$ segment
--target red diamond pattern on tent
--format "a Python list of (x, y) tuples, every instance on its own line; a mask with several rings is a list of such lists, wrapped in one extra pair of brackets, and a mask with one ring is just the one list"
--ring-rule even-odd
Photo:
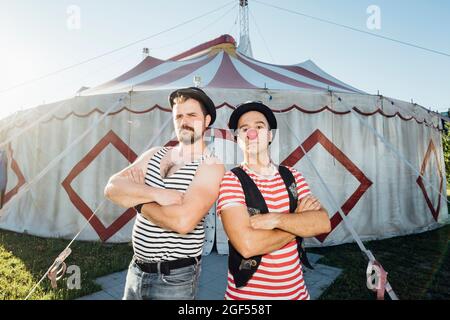
[[(88, 154), (75, 165), (62, 183), (63, 188), (65, 189), (71, 201), (74, 205), (86, 219), (89, 219), (93, 213), (92, 209), (88, 206), (74, 190), (71, 185), (72, 181), (88, 167), (90, 163), (94, 161), (97, 156), (111, 143), (129, 162), (133, 162), (138, 156), (129, 147), (126, 143), (111, 130), (88, 152)], [(106, 241), (111, 237), (132, 219), (136, 213), (133, 208), (129, 208), (118, 217), (110, 226), (106, 227), (96, 215), (89, 222), (99, 236), (102, 241)]]
[(4, 201), (3, 205), (4, 205), (17, 193), (20, 188), (20, 187), (24, 185), (26, 181), (24, 176), (16, 160), (14, 159), (13, 150), (10, 143), (9, 142), (8, 148), (10, 153), (11, 163), (10, 168), (11, 166), (12, 171), (16, 174), (18, 181), (15, 187), (14, 187), (4, 195)]
[[(437, 222), (441, 204), (441, 195), (443, 187), (443, 177), (439, 160), (436, 149), (432, 140), (431, 139), (422, 164), (420, 174), (416, 181), (420, 188), (425, 198), (427, 204), (434, 219), (435, 219)], [(435, 209), (431, 201), (424, 184), (422, 177), (424, 175), (432, 153), (436, 160), (439, 179), (439, 193), (437, 203), (437, 208)]]
[[(345, 154), (324, 135), (321, 131), (317, 129), (301, 144), (307, 154), (315, 145), (320, 144), (329, 152), (331, 156), (341, 163), (360, 183), (360, 184), (353, 194), (349, 197), (341, 207), (343, 213), (347, 216), (359, 200), (372, 184), (372, 181), (368, 179), (365, 175)], [(301, 147), (299, 146), (280, 164), (294, 167), (293, 166), (303, 158), (304, 154)], [(323, 234), (315, 237), (322, 243), (328, 236), (341, 222), (342, 218), (338, 211), (331, 217), (331, 229), (330, 233)]]

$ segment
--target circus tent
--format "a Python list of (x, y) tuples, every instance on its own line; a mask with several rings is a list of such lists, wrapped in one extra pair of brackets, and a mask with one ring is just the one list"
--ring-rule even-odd
[[(104, 199), (103, 190), (109, 177), (126, 166), (150, 146), (176, 144), (167, 97), (173, 89), (195, 85), (204, 89), (215, 102), (218, 114), (214, 127), (207, 134), (209, 145), (230, 169), (241, 160), (226, 124), (234, 105), (249, 100), (260, 100), (269, 105), (276, 114), (280, 128), (272, 148), (274, 161), (295, 167), (302, 173), (330, 214), (332, 229), (331, 233), (306, 240), (308, 246), (326, 246), (354, 241), (337, 211), (342, 210), (363, 241), (421, 232), (439, 227), (448, 219), (446, 200), (442, 195), (445, 185), (445, 170), (441, 139), (442, 126), (439, 117), (418, 105), (378, 95), (368, 94), (330, 75), (309, 60), (295, 65), (275, 65), (256, 60), (239, 52), (232, 36), (224, 35), (166, 60), (149, 56), (131, 70), (104, 84), (83, 90), (73, 98), (29, 110), (26, 115), (13, 125), (8, 118), (0, 122), (2, 147), (7, 156), (7, 180), (0, 217), (0, 228), (47, 237), (72, 238), (88, 222), (88, 227), (78, 236), (81, 240), (117, 242), (130, 242), (135, 210), (123, 210)], [(204, 252), (209, 252), (216, 241), (219, 252), (226, 252), (226, 236), (213, 206), (205, 220), (207, 235)]]
[(101, 94), (134, 91), (141, 91), (177, 88), (193, 84), (194, 77), (200, 77), (200, 86), (205, 88), (256, 89), (269, 88), (273, 90), (295, 90), (300, 89), (323, 90), (332, 90), (355, 93), (360, 91), (342, 82), (323, 71), (310, 60), (299, 64), (286, 66), (269, 64), (248, 57), (237, 51), (234, 39), (228, 35), (224, 35), (216, 39), (198, 46), (167, 60), (162, 60), (148, 56), (139, 65), (115, 79), (92, 89), (84, 91), (83, 95)]

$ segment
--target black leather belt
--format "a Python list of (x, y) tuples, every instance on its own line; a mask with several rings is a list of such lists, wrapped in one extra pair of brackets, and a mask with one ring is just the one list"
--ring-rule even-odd
[(176, 260), (170, 261), (159, 262), (151, 263), (141, 261), (135, 258), (134, 261), (139, 268), (144, 272), (149, 273), (158, 273), (158, 266), (160, 272), (166, 275), (170, 275), (170, 270), (176, 269), (192, 265), (196, 263), (201, 260), (201, 256), (197, 256), (199, 257), (194, 257)]

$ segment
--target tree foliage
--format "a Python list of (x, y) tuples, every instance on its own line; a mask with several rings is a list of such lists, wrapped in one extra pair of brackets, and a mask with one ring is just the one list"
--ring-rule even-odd
[(444, 156), (445, 167), (447, 175), (447, 184), (450, 184), (450, 124), (449, 122), (445, 122), (445, 128), (443, 132), (442, 133), (442, 141)]

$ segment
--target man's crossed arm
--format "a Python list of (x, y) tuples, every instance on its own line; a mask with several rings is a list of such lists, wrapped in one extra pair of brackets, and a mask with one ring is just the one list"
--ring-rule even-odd
[(105, 189), (105, 196), (113, 202), (122, 207), (129, 208), (144, 203), (141, 209), (141, 214), (154, 223), (163, 228), (183, 234), (191, 232), (206, 214), (216, 200), (218, 196), (220, 184), (225, 171), (223, 164), (216, 158), (211, 158), (199, 165), (195, 176), (187, 191), (183, 194), (182, 192), (174, 190), (150, 187), (145, 184), (144, 172), (150, 159), (159, 148), (153, 148), (143, 154), (131, 165), (111, 177)]
[(104, 193), (105, 197), (121, 207), (130, 208), (142, 203), (152, 202), (156, 202), (163, 205), (182, 203), (183, 195), (181, 192), (159, 188), (151, 187), (145, 184), (144, 172), (150, 159), (159, 149), (158, 147), (151, 149), (144, 153), (132, 164), (112, 176), (109, 180), (105, 188)]
[(238, 252), (245, 258), (269, 253), (279, 249), (295, 239), (296, 236), (309, 237), (328, 232), (330, 231), (330, 222), (326, 210), (322, 208), (318, 200), (311, 196), (307, 196), (300, 201), (295, 214), (289, 214), (273, 213), (261, 214), (249, 217), (246, 206), (236, 206), (222, 210), (221, 215), (224, 227), (229, 239)]
[(202, 163), (198, 168), (195, 176), (191, 184), (184, 195), (183, 199), (181, 203), (164, 206), (154, 203), (145, 204), (142, 208), (141, 213), (147, 218), (159, 226), (176, 232), (182, 234), (186, 234), (192, 231), (207, 213), (217, 199), (219, 192), (220, 183), (225, 172), (224, 165), (217, 163)]

